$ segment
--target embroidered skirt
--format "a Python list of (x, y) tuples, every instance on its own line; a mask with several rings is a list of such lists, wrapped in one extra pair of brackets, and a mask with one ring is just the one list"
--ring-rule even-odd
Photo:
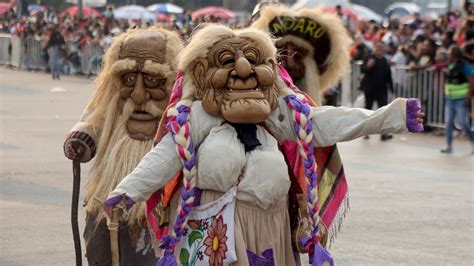
[[(271, 261), (273, 258), (273, 265), (300, 265), (295, 260), (291, 242), (291, 238), (290, 221), (288, 211), (288, 200), (286, 198), (273, 206), (265, 210), (253, 204), (237, 200), (235, 210), (235, 247), (238, 261), (232, 264), (237, 266), (244, 265), (272, 265)], [(225, 193), (206, 190), (202, 192), (201, 200), (201, 204), (206, 204), (219, 198)], [(171, 210), (170, 218), (171, 224), (170, 228), (173, 228), (176, 215), (176, 209), (179, 193), (177, 193), (171, 202)]]

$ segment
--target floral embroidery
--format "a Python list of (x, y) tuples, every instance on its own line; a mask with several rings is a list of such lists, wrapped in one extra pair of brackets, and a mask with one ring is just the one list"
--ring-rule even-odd
[(201, 220), (189, 220), (187, 224), (192, 230), (194, 230), (198, 229), (201, 225)]
[(202, 220), (202, 225), (204, 230), (207, 230), (209, 226), (209, 221), (208, 220), (204, 220), (203, 222)]
[[(214, 266), (228, 265), (238, 260), (235, 253), (233, 233), (234, 223), (233, 225), (234, 217), (235, 201), (234, 199), (228, 209), (221, 206), (213, 210), (213, 215), (210, 215), (205, 218), (197, 220), (196, 218), (188, 220), (186, 224), (186, 235), (180, 240), (179, 247), (179, 264), (185, 266), (207, 265)], [(235, 196), (236, 188), (231, 196)], [(207, 216), (202, 215), (198, 217), (206, 217)]]
[(202, 251), (198, 251), (197, 254), (198, 259), (201, 261), (204, 259), (203, 252)]
[(226, 257), (227, 247), (226, 242), (228, 238), (226, 237), (227, 225), (223, 223), (223, 218), (224, 217), (220, 216), (214, 220), (212, 224), (207, 231), (208, 235), (204, 240), (204, 244), (206, 247), (204, 254), (209, 257), (209, 265), (223, 265), (223, 261)]

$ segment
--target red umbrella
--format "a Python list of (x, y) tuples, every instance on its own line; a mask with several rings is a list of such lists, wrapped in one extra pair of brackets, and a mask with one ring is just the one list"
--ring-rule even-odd
[[(97, 17), (101, 16), (101, 13), (95, 9), (92, 8), (88, 6), (83, 6), (82, 10), (84, 18), (85, 17), (87, 17), (92, 16)], [(74, 5), (75, 6), (71, 6), (63, 10), (60, 14), (60, 16), (64, 16), (67, 14), (69, 14), (73, 16), (73, 17), (77, 16), (78, 10), (78, 6)]]
[(14, 3), (10, 2), (0, 2), (0, 15), (3, 15), (5, 13), (14, 6)]
[(209, 7), (202, 8), (197, 10), (192, 13), (192, 18), (193, 20), (199, 17), (202, 17), (210, 15), (221, 18), (222, 19), (227, 20), (236, 16), (235, 13), (227, 9), (220, 7), (213, 6), (209, 6)]
[[(356, 22), (360, 20), (360, 19), (356, 12), (348, 7), (344, 6), (342, 6), (341, 9), (342, 14), (348, 17), (350, 21)], [(336, 7), (334, 6), (326, 6), (322, 8), (322, 11), (328, 13), (336, 13)]]

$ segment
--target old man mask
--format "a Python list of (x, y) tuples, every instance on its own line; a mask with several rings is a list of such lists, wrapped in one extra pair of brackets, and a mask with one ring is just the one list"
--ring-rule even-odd
[(209, 49), (207, 56), (196, 59), (191, 70), (193, 80), (196, 86), (196, 98), (202, 100), (204, 110), (213, 116), (222, 116), (227, 120), (234, 123), (258, 123), (264, 121), (277, 106), (278, 91), (275, 87), (275, 60), (262, 45), (249, 38), (237, 36), (233, 36), (218, 41)]
[(161, 32), (157, 31), (141, 31), (130, 35), (124, 40), (119, 53), (119, 60), (113, 65), (113, 72), (120, 77), (121, 84), (119, 105), (123, 116), (128, 119), (126, 123), (127, 132), (131, 138), (139, 140), (147, 140), (153, 138), (157, 129), (160, 117), (166, 107), (169, 96), (170, 89), (174, 76), (167, 54), (167, 36)]

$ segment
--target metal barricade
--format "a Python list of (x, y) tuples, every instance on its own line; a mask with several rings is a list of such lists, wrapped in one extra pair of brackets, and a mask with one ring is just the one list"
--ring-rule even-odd
[(444, 73), (439, 71), (429, 69), (427, 70), (411, 70), (405, 67), (395, 67), (391, 69), (394, 76), (394, 92), (397, 97), (401, 97), (408, 98), (412, 97), (420, 99), (423, 111), (426, 113), (426, 125), (433, 127), (444, 127), (444, 97), (443, 93), (444, 81)]
[(362, 61), (357, 61), (352, 64), (350, 71), (343, 75), (341, 85), (341, 93), (338, 94), (338, 101), (342, 106), (355, 107), (364, 107), (359, 105), (355, 102), (357, 102), (357, 98), (361, 95), (360, 86), (361, 81), (363, 76), (361, 70)]
[(40, 41), (36, 40), (33, 35), (26, 38), (21, 38), (15, 35), (9, 34), (0, 34), (0, 64), (9, 65), (21, 68), (30, 69), (45, 69), (46, 62), (44, 60), (41, 55), (42, 50)]
[[(421, 101), (422, 109), (426, 114), (425, 120), (427, 125), (431, 127), (445, 128), (446, 118), (444, 95), (445, 73), (441, 71), (430, 69), (416, 70), (412, 70), (407, 67), (398, 67), (392, 67), (392, 76), (394, 87), (394, 92), (396, 97), (411, 98), (417, 98)], [(357, 62), (352, 64), (350, 75), (351, 82), (342, 87), (342, 94), (347, 93), (345, 90), (350, 90), (351, 102), (349, 106), (353, 106), (358, 96), (361, 92), (359, 90), (362, 77), (361, 68), (361, 62)], [(471, 111), (470, 118), (471, 129), (474, 129), (474, 112)], [(474, 101), (470, 109), (474, 111)]]
[[(0, 34), (0, 64), (12, 66), (25, 69), (48, 70), (49, 63), (47, 59), (49, 51), (42, 47), (41, 41), (32, 36), (21, 38), (15, 35), (7, 34)], [(95, 75), (99, 73), (102, 64), (103, 48), (98, 44), (88, 42), (80, 46), (76, 43), (66, 43), (65, 48), (62, 52), (62, 71), (67, 74), (78, 74)]]
[(12, 35), (11, 40), (11, 52), (10, 65), (17, 67), (20, 67), (21, 65), (22, 50), (21, 39), (18, 37), (14, 35)]
[(22, 39), (21, 46), (22, 50), (21, 57), (21, 67), (27, 69), (38, 69), (42, 70), (46, 69), (46, 65), (47, 63), (44, 56), (42, 56), (46, 51), (42, 48), (41, 41), (36, 40), (34, 36), (29, 36)]
[(355, 102), (360, 92), (360, 87), (361, 81), (363, 77), (362, 70), (361, 72), (362, 61), (358, 61), (353, 64), (353, 65), (351, 73), (351, 80), (352, 78), (351, 87), (351, 99), (353, 103)]
[(81, 70), (83, 74), (90, 75), (97, 75), (101, 67), (102, 61), (103, 51), (102, 47), (98, 44), (94, 44), (90, 42), (86, 42), (81, 49)]
[(0, 64), (10, 65), (11, 61), (12, 45), (11, 38), (11, 34), (7, 34), (1, 33), (0, 36)]
[[(434, 70), (412, 70), (406, 67), (392, 67), (392, 75), (395, 95), (398, 97), (414, 97), (420, 99), (423, 109), (426, 114), (426, 125), (441, 128), (445, 127), (444, 85), (445, 79), (444, 73)], [(41, 41), (37, 40), (32, 36), (22, 39), (17, 36), (9, 34), (0, 34), (0, 64), (11, 65), (17, 67), (29, 69), (39, 69), (43, 70), (47, 69), (48, 63), (43, 55), (47, 52), (41, 45)], [(64, 55), (63, 69), (67, 69), (67, 73), (75, 74), (80, 73), (88, 75), (96, 75), (100, 70), (102, 64), (103, 48), (98, 44), (87, 42), (80, 47), (76, 44), (67, 43)], [(352, 63), (351, 71), (343, 77), (342, 87), (342, 91), (339, 95), (339, 102), (347, 106), (353, 106), (360, 95), (360, 84), (363, 77), (361, 70), (362, 61)], [(471, 128), (474, 129), (474, 112), (471, 111), (470, 116)], [(471, 108), (474, 111), (474, 101)], [(72, 60), (74, 56), (76, 60)], [(72, 61), (76, 61), (74, 65)]]

